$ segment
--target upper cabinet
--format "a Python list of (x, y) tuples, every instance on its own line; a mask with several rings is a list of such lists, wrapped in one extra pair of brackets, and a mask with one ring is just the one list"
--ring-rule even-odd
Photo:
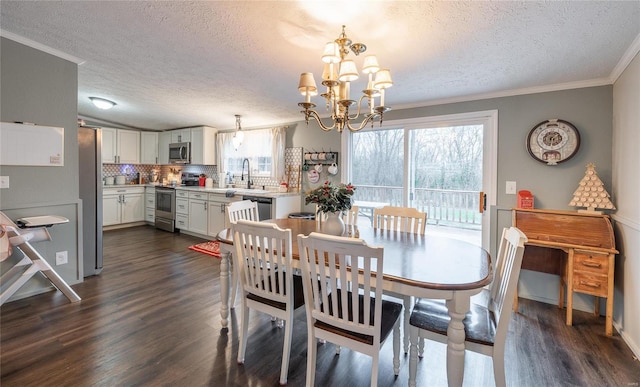
[(102, 163), (141, 164), (169, 164), (169, 144), (177, 142), (191, 142), (191, 164), (216, 165), (216, 141), (217, 129), (205, 126), (173, 130), (161, 132), (136, 131), (108, 128), (102, 128)]
[(191, 128), (188, 128), (184, 129), (180, 129), (172, 130), (170, 131), (171, 135), (171, 143), (189, 142), (193, 141), (191, 139)]
[(167, 131), (168, 132), (160, 132), (158, 135), (158, 164), (169, 164), (169, 144), (172, 143), (172, 136), (171, 132)]
[(140, 141), (141, 137), (139, 131), (108, 128), (102, 128), (102, 163), (140, 164)]
[(216, 165), (216, 137), (217, 131), (215, 128), (204, 126), (191, 128), (191, 164), (210, 165)]
[(158, 132), (141, 132), (141, 152), (140, 158), (141, 164), (158, 164)]

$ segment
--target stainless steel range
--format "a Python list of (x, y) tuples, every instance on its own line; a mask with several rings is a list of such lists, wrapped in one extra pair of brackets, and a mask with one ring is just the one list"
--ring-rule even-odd
[(175, 189), (168, 187), (156, 187), (155, 227), (170, 232), (175, 232)]

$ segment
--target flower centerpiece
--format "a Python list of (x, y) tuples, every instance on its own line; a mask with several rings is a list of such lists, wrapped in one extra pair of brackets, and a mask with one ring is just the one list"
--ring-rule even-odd
[(333, 185), (328, 179), (323, 185), (311, 190), (306, 193), (305, 204), (317, 204), (317, 211), (327, 214), (327, 220), (323, 224), (323, 231), (329, 234), (338, 235), (342, 235), (344, 231), (344, 223), (340, 215), (341, 212), (350, 209), (352, 205), (351, 198), (355, 192), (355, 187), (349, 183), (349, 184), (340, 183), (339, 185)]

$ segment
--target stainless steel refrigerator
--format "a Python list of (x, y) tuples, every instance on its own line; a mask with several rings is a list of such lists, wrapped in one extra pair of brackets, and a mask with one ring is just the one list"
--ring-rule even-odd
[(103, 185), (101, 152), (102, 134), (100, 128), (78, 127), (79, 164), (79, 196), (82, 201), (82, 229), (83, 251), (83, 273), (84, 277), (100, 274), (103, 267), (102, 208), (102, 191)]

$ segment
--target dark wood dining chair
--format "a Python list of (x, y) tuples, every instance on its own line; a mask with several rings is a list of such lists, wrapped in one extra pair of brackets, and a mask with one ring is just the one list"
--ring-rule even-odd
[(377, 386), (380, 349), (393, 330), (394, 375), (399, 374), (399, 320), (402, 310), (402, 305), (382, 298), (384, 247), (370, 247), (363, 240), (322, 234), (313, 232), (308, 236), (298, 235), (298, 245), (303, 277), (303, 284), (307, 317), (308, 342), (306, 386), (313, 386), (315, 381), (316, 360), (317, 348), (316, 339), (325, 340), (339, 346), (363, 353), (372, 357), (371, 386)]
[(250, 309), (266, 313), (283, 321), (285, 331), (279, 384), (284, 385), (287, 381), (294, 317), (294, 310), (304, 305), (304, 297), (301, 277), (293, 275), (291, 264), (292, 260), (292, 244), (291, 229), (282, 230), (275, 224), (257, 222), (245, 220), (238, 220), (233, 229), (236, 263), (242, 286), (242, 309), (237, 362), (244, 364), (248, 338), (248, 325)]
[[(495, 264), (493, 280), (489, 288), (489, 301), (485, 304), (471, 304), (471, 308), (463, 321), (465, 332), (465, 349), (492, 357), (495, 382), (498, 387), (506, 386), (504, 359), (505, 343), (509, 324), (511, 317), (515, 291), (518, 281), (527, 237), (517, 227), (509, 227), (503, 234), (499, 252)], [(415, 343), (419, 337), (444, 343), (447, 341), (447, 330), (450, 319), (445, 302), (441, 300), (419, 299), (414, 306), (410, 319), (411, 342)], [(410, 379), (415, 381), (417, 369), (417, 356), (412, 356), (409, 365)], [(410, 351), (418, 351), (414, 345)]]

